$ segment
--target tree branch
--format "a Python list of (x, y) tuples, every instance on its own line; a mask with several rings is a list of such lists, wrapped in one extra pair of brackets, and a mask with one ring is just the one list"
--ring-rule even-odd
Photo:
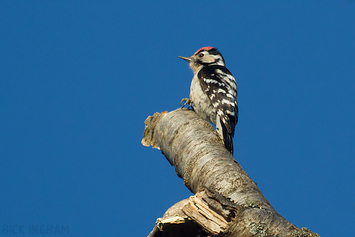
[(299, 229), (278, 214), (261, 193), (256, 184), (242, 169), (239, 164), (225, 148), (222, 141), (212, 126), (207, 122), (195, 114), (192, 110), (184, 109), (178, 109), (171, 112), (156, 113), (145, 120), (145, 129), (142, 142), (144, 146), (151, 146), (160, 150), (175, 169), (178, 176), (182, 178), (186, 187), (196, 195), (180, 202), (169, 209), (159, 221), (149, 236), (191, 236), (196, 236), (196, 232), (202, 236), (213, 235), (236, 236), (319, 236), (305, 228)]

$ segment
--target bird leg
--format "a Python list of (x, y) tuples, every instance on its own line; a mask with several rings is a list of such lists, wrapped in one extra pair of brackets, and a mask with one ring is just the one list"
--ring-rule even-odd
[(187, 98), (183, 98), (180, 103), (180, 104), (182, 107), (183, 108), (187, 105), (189, 106), (186, 108), (193, 109), (192, 104), (193, 106), (193, 103), (191, 99)]

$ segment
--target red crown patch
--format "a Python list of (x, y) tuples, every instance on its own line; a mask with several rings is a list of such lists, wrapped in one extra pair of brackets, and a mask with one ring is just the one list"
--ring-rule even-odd
[(207, 46), (208, 47), (203, 47), (198, 50), (197, 50), (195, 54), (201, 51), (208, 51), (214, 49), (215, 49), (215, 47)]

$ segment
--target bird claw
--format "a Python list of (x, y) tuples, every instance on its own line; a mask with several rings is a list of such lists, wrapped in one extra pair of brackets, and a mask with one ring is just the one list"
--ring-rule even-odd
[(192, 100), (187, 98), (183, 98), (180, 103), (180, 104), (182, 107), (183, 108), (187, 105), (189, 106), (186, 108), (191, 108), (192, 110)]

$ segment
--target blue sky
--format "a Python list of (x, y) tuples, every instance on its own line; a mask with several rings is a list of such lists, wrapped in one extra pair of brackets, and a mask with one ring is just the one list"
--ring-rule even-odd
[[(68, 225), (70, 236), (146, 236), (152, 229), (156, 220), (173, 204), (192, 195), (160, 152), (141, 145), (145, 118), (153, 113), (178, 109), (181, 98), (188, 97), (192, 73), (187, 64), (176, 56), (189, 56), (202, 46), (215, 46), (223, 53), (228, 68), (236, 78), (238, 86), (239, 120), (234, 141), (236, 159), (255, 182), (269, 201), (282, 216), (299, 227), (307, 227), (323, 236), (348, 236), (355, 219), (355, 105), (355, 0), (325, 1), (119, 1), (0, 1), (0, 228), (23, 225), (25, 235), (30, 235), (28, 228), (34, 225)], [(1, 228), (0, 236), (7, 235)]]

